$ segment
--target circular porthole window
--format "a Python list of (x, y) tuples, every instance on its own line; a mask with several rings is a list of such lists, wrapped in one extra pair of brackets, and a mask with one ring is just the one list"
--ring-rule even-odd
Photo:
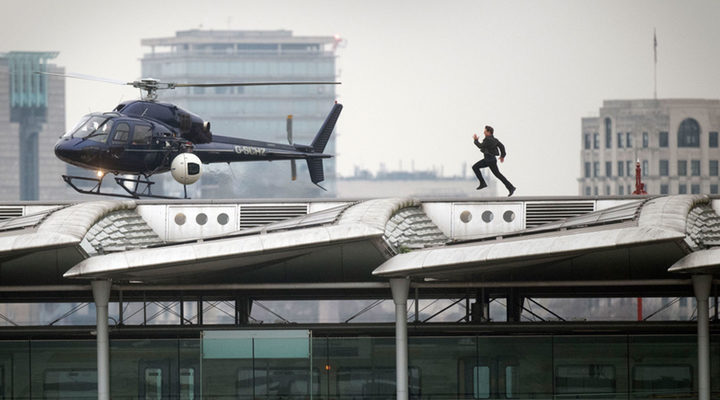
[(222, 213), (217, 216), (217, 222), (221, 225), (226, 225), (229, 221), (229, 217), (226, 213)]
[(203, 225), (206, 224), (208, 219), (206, 214), (205, 213), (201, 213), (196, 216), (196, 221), (199, 225)]
[(181, 213), (179, 213), (175, 215), (174, 220), (177, 225), (182, 225), (186, 222), (186, 218), (185, 214)]
[(489, 223), (493, 220), (494, 216), (494, 214), (490, 211), (484, 211), (481, 217), (484, 222)]
[(515, 220), (515, 214), (513, 211), (509, 210), (508, 210), (504, 212), (503, 217), (504, 221), (508, 222), (509, 223)]
[(460, 220), (464, 223), (469, 223), (472, 219), (472, 214), (470, 211), (466, 210), (460, 214)]

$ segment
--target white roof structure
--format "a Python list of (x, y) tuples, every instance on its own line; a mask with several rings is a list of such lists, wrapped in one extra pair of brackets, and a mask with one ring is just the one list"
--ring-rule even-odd
[[(169, 240), (166, 231), (170, 213), (159, 224), (148, 207), (133, 201), (95, 201), (53, 208), (41, 213), (0, 221), (0, 272), (5, 285), (67, 283), (72, 279), (111, 279), (116, 282), (215, 284), (220, 283), (384, 282), (389, 278), (408, 277), (416, 281), (525, 281), (665, 279), (679, 276), (675, 272), (713, 272), (720, 259), (720, 219), (708, 196), (685, 195), (615, 201), (618, 205), (582, 215), (529, 228), (482, 235), (453, 236), (451, 226), (457, 222), (443, 220), (438, 211), (453, 208), (434, 199), (432, 204), (410, 199), (380, 199), (357, 202), (335, 202), (308, 214), (267, 225), (178, 240)], [(524, 208), (523, 204), (502, 203), (503, 207)], [(458, 202), (456, 210), (471, 207)]]

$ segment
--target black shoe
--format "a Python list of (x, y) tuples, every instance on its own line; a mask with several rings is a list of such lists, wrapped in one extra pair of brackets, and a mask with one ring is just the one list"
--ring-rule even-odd
[(476, 190), (480, 190), (488, 186), (487, 185), (486, 183), (480, 183), (480, 184), (476, 189)]
[(516, 189), (517, 188), (513, 187), (509, 189), (508, 197), (511, 197), (514, 193)]

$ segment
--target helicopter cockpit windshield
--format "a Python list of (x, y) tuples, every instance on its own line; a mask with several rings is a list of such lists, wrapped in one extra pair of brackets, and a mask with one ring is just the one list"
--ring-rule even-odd
[(104, 116), (89, 116), (82, 121), (71, 131), (65, 135), (67, 137), (92, 139), (98, 141), (104, 141), (109, 134), (112, 127), (112, 119)]

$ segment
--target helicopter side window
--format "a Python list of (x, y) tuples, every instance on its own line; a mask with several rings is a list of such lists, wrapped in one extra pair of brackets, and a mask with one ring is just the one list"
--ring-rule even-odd
[(147, 125), (135, 125), (133, 132), (132, 145), (145, 145), (150, 144), (152, 136), (152, 128)]
[(121, 143), (125, 143), (129, 140), (130, 126), (126, 123), (121, 123), (117, 125), (114, 136), (112, 141), (114, 144)]

